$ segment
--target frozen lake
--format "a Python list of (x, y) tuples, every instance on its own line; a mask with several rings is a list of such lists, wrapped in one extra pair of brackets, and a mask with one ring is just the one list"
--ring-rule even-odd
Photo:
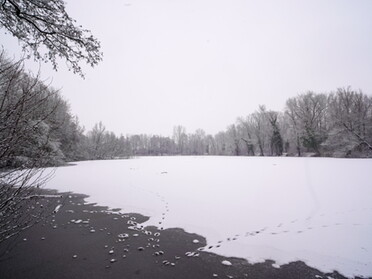
[(144, 157), (127, 160), (97, 161), (78, 162), (76, 166), (58, 168), (54, 178), (48, 182), (47, 187), (63, 191), (71, 191), (90, 195), (87, 201), (115, 208), (121, 208), (123, 212), (135, 212), (151, 217), (147, 224), (166, 228), (179, 227), (206, 237), (208, 245), (214, 245), (209, 251), (228, 256), (242, 257), (254, 262), (272, 258), (278, 265), (299, 259), (323, 271), (337, 270), (347, 276), (372, 276), (372, 159), (359, 159), (248, 157)]

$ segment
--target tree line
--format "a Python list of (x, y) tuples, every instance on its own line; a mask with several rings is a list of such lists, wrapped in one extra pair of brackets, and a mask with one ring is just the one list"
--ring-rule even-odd
[[(60, 195), (47, 195), (39, 188), (50, 178), (52, 173), (44, 173), (44, 166), (59, 165), (65, 161), (76, 160), (84, 158), (83, 134), (76, 117), (72, 116), (69, 110), (67, 102), (61, 97), (58, 91), (50, 87), (45, 81), (41, 81), (39, 75), (33, 75), (24, 71), (23, 60), (13, 61), (6, 57), (4, 51), (0, 49), (0, 244), (4, 241), (17, 235), (49, 215), (57, 212), (59, 207), (52, 209), (55, 202), (59, 202)], [(60, 59), (64, 60), (69, 70), (78, 75), (84, 77), (81, 65), (85, 63), (92, 67), (98, 64), (103, 58), (99, 42), (91, 33), (76, 22), (66, 11), (64, 0), (43, 1), (35, 0), (3, 0), (0, 6), (0, 28), (17, 38), (19, 43), (22, 47), (24, 57), (29, 58), (33, 57), (35, 61), (50, 62), (56, 71)]]
[(340, 88), (329, 94), (309, 92), (290, 98), (286, 102), (284, 111), (271, 111), (262, 105), (254, 112), (238, 119), (224, 130), (214, 135), (208, 135), (201, 128), (192, 133), (187, 133), (184, 126), (174, 126), (172, 138), (148, 135), (132, 136), (125, 138), (126, 144), (131, 155), (219, 155), (242, 156), (313, 156), (336, 157), (372, 157), (372, 98), (361, 91), (355, 91), (349, 88)]
[(180, 125), (174, 127), (172, 137), (142, 134), (138, 135), (117, 136), (113, 133), (106, 131), (104, 125), (100, 122), (84, 136), (86, 155), (85, 159), (109, 159), (136, 156), (191, 155), (219, 155), (242, 156), (312, 156), (335, 157), (372, 157), (372, 98), (361, 91), (355, 91), (349, 88), (340, 88), (329, 94), (309, 92), (290, 98), (286, 102), (284, 111), (271, 111), (262, 105), (254, 112), (238, 119), (224, 130), (214, 135), (206, 134), (205, 130), (199, 129), (192, 133), (187, 133), (186, 128)]
[(370, 157), (372, 150), (372, 98), (361, 91), (355, 91), (350, 88), (340, 88), (328, 94), (308, 92), (286, 100), (284, 111), (271, 111), (262, 105), (254, 112), (238, 119), (224, 130), (214, 135), (207, 134), (201, 128), (192, 133), (187, 133), (186, 128), (179, 125), (174, 127), (172, 137), (147, 134), (119, 136), (107, 130), (100, 121), (90, 131), (84, 132), (76, 117), (70, 111), (68, 103), (61, 95), (59, 91), (54, 89), (36, 76), (26, 72), (23, 67), (23, 61), (11, 61), (2, 51), (0, 58), (0, 167), (5, 168), (59, 165), (67, 161), (124, 158), (135, 156), (190, 155), (272, 156), (317, 156), (340, 157)]
[(224, 130), (214, 135), (206, 134), (201, 128), (192, 133), (187, 133), (185, 126), (174, 126), (172, 137), (145, 134), (120, 136), (106, 130), (105, 126), (100, 121), (91, 130), (85, 133), (76, 116), (71, 115), (68, 103), (61, 95), (59, 91), (41, 81), (39, 77), (25, 72), (22, 61), (11, 61), (3, 51), (0, 55), (0, 167), (35, 166), (59, 165), (67, 161), (122, 158), (133, 156), (186, 155), (225, 155), (248, 156), (305, 156), (309, 155), (339, 157), (358, 156), (370, 156), (372, 149), (372, 98), (361, 91), (355, 91), (350, 88), (340, 88), (328, 94), (310, 92), (288, 99), (283, 112), (268, 110), (263, 104), (254, 112), (238, 119)]

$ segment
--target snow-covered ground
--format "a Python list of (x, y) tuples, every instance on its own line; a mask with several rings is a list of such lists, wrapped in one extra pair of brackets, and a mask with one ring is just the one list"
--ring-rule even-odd
[(254, 262), (270, 259), (275, 260), (278, 265), (296, 260), (303, 260), (309, 265), (324, 271), (337, 270), (347, 276), (372, 276), (372, 160), (352, 159), (297, 158), (221, 157), (145, 157), (127, 160), (97, 161), (79, 162), (76, 166), (60, 167), (46, 187), (66, 191), (72, 191), (89, 195), (88, 201), (115, 208), (120, 208), (125, 212), (137, 212), (151, 217), (147, 224), (166, 228), (179, 227), (206, 237), (209, 246), (213, 246), (209, 251), (228, 256), (242, 257)]

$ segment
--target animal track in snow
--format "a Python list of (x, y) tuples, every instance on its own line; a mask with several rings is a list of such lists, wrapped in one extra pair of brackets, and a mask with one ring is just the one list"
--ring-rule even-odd
[[(244, 237), (252, 237), (261, 234), (265, 233), (274, 237), (278, 235), (289, 233), (301, 234), (311, 230), (320, 229), (325, 229), (330, 228), (336, 226), (346, 225), (353, 226), (357, 226), (368, 225), (367, 223), (363, 224), (357, 223), (353, 223), (347, 224), (338, 222), (332, 223), (309, 226), (309, 222), (317, 218), (322, 218), (331, 214), (326, 215), (324, 213), (317, 216), (309, 216), (303, 219), (295, 219), (291, 221), (286, 223), (282, 222), (275, 226), (271, 227), (266, 227), (259, 230), (248, 231), (243, 234), (236, 234), (233, 236), (228, 237), (223, 240), (220, 240), (216, 243), (212, 244), (202, 247), (197, 248), (196, 250), (201, 251), (211, 250), (211, 249), (220, 247), (226, 243), (237, 240), (241, 239)], [(354, 209), (350, 210), (338, 212), (335, 212), (331, 215), (349, 214), (358, 210)], [(303, 225), (299, 227), (295, 228), (291, 228), (295, 223), (300, 224), (302, 221)], [(275, 230), (275, 228), (282, 228), (283, 230), (279, 231)], [(367, 210), (365, 207), (359, 210)]]

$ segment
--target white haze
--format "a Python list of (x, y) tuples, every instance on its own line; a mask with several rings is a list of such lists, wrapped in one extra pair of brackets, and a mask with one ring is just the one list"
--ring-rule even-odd
[[(70, 101), (73, 113), (78, 115), (82, 124), (88, 129), (101, 120), (107, 128), (118, 134), (148, 133), (170, 135), (174, 125), (184, 125), (190, 133), (199, 127), (210, 133), (216, 133), (235, 121), (237, 117), (247, 115), (256, 110), (261, 103), (274, 110), (283, 110), (287, 98), (307, 91), (326, 92), (350, 85), (356, 89), (363, 89), (365, 93), (372, 94), (372, 35), (372, 19), (371, 15), (372, 1), (364, 0), (357, 1), (345, 0), (284, 1), (270, 0), (255, 1), (241, 0), (189, 0), (185, 1), (155, 0), (111, 0), (106, 2), (95, 0), (70, 1), (66, 3), (68, 13), (100, 39), (105, 60), (95, 69), (85, 68), (86, 76), (84, 81), (66, 70), (65, 62), (61, 61), (58, 73), (52, 71), (48, 65), (41, 65), (41, 73), (44, 78), (51, 77), (53, 87), (62, 88), (62, 94)], [(1, 43), (11, 56), (19, 56), (20, 50), (16, 40), (9, 35), (0, 34)], [(28, 64), (35, 73), (39, 66)]]
[[(169, 208), (163, 227), (167, 228), (180, 227), (189, 232), (200, 234), (206, 238), (209, 245), (215, 245), (220, 240), (224, 241), (220, 248), (214, 248), (210, 251), (223, 255), (247, 258), (251, 262), (273, 259), (279, 264), (300, 260), (323, 271), (331, 271), (335, 269), (348, 276), (358, 275), (372, 276), (372, 194), (371, 179), (372, 159), (283, 158), (233, 157), (147, 157), (129, 160), (97, 161), (80, 162), (75, 166), (58, 168), (55, 178), (48, 183), (47, 187), (65, 191), (89, 194), (88, 201), (115, 208), (121, 208), (123, 212), (136, 212), (151, 217), (145, 225), (159, 225), (167, 201)], [(246, 233), (258, 231), (267, 228), (257, 235), (244, 237)], [(238, 235), (236, 241), (226, 241)]]

